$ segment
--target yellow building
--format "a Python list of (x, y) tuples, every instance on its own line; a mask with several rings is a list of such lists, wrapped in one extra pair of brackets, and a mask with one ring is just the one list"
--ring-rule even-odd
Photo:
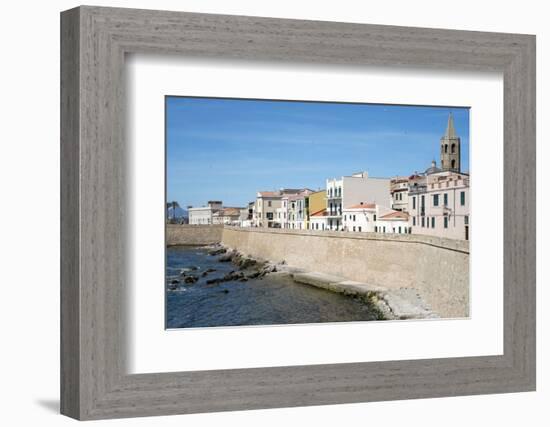
[(323, 190), (311, 193), (307, 198), (306, 211), (307, 214), (306, 219), (306, 229), (310, 229), (310, 216), (325, 209), (326, 209), (326, 190)]

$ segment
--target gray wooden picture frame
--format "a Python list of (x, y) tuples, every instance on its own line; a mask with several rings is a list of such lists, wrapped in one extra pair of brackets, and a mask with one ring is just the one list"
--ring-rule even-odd
[[(81, 420), (236, 410), (527, 391), (535, 389), (535, 36), (525, 35), (262, 18), (81, 6), (61, 13), (61, 413)], [(125, 279), (126, 275), (126, 229), (124, 225), (125, 189), (125, 104), (124, 62), (126, 53), (173, 54), (196, 57), (236, 58), (348, 65), (384, 65), (459, 70), (490, 70), (504, 73), (504, 206), (494, 207), (504, 212), (504, 355), (493, 356), (299, 366), (129, 375), (126, 371)]]

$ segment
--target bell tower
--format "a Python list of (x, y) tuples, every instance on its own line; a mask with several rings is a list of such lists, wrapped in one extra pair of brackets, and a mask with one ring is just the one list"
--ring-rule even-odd
[(441, 160), (441, 170), (448, 170), (459, 173), (461, 171), (460, 162), (460, 139), (456, 133), (452, 113), (449, 113), (447, 127), (444, 136), (442, 136), (440, 140)]

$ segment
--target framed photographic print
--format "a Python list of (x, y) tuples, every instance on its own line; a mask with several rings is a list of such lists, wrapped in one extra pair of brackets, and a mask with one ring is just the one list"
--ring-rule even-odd
[(61, 387), (62, 413), (78, 419), (92, 419), (190, 413), (535, 390), (535, 40), (533, 36), (83, 6), (61, 13), (62, 64), (61, 139), (62, 180)]

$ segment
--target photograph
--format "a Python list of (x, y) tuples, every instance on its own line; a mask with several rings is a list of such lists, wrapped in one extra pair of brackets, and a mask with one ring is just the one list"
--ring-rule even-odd
[(165, 304), (165, 325), (166, 329), (266, 325), (283, 325), (365, 321), (469, 318), (470, 305), (469, 244), (472, 236), (470, 209), (470, 109), (466, 106), (395, 105), (293, 100), (248, 99), (178, 96), (165, 96), (166, 203)]

